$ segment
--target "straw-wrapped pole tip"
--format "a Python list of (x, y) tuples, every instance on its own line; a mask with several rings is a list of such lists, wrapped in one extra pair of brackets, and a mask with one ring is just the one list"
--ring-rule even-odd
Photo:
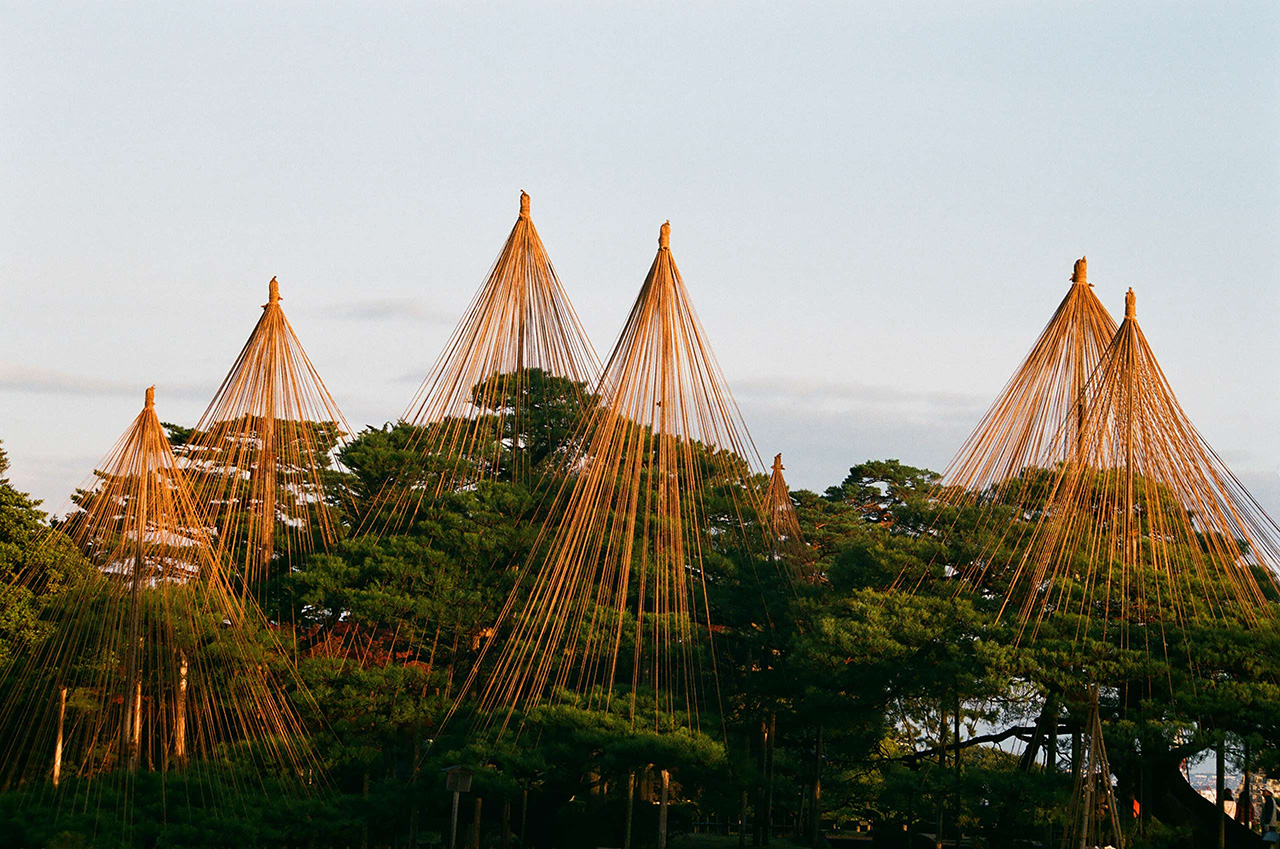
[(279, 302), (280, 298), (279, 289), (279, 285), (276, 277), (274, 275), (269, 284), (269, 304), (275, 304)]
[(670, 223), (668, 219), (662, 226), (661, 224), (659, 239), (659, 249), (669, 249), (670, 235)]
[(1125, 306), (1125, 319), (1134, 319), (1136, 316), (1136, 296), (1131, 286), (1126, 293)]
[(526, 192), (522, 190), (520, 196), (520, 213), (519, 217), (523, 219), (528, 219), (530, 215), (530, 195)]
[(1087, 284), (1087, 258), (1083, 256), (1075, 262), (1071, 282), (1083, 285)]
[(146, 389), (145, 394), (145, 408), (150, 409), (154, 408), (155, 394), (155, 386), (153, 385)]
[(778, 452), (775, 456), (773, 463), (772, 470), (776, 473), (781, 471), (785, 468), (782, 463), (782, 454)]

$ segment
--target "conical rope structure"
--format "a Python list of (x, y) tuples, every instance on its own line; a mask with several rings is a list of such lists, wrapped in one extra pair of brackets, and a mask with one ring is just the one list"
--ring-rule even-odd
[(424, 501), (483, 480), (508, 479), (529, 483), (540, 473), (541, 458), (532, 456), (520, 439), (532, 426), (534, 383), (566, 380), (577, 404), (585, 404), (601, 366), (571, 305), (530, 216), (530, 195), (521, 191), (519, 216), (495, 263), (402, 418), (418, 429), (410, 448), (424, 458), (425, 468), (407, 469), (377, 498), (393, 525), (402, 524), (414, 515)]
[(215, 527), (215, 543), (237, 563), (244, 563), (241, 578), (247, 588), (266, 577), (277, 555), (287, 563), (336, 541), (341, 531), (333, 507), (338, 496), (329, 480), (335, 469), (334, 452), (352, 431), (300, 343), (283, 310), (277, 279), (269, 282), (269, 298), (249, 338), (187, 442), (179, 450), (198, 505)]
[(1100, 715), (1098, 690), (1097, 685), (1090, 687), (1088, 714), (1081, 733), (1080, 764), (1067, 812), (1067, 822), (1060, 849), (1093, 849), (1106, 846), (1122, 849), (1125, 844), (1104, 742)]
[(793, 556), (802, 553), (805, 547), (799, 520), (783, 472), (782, 456), (779, 452), (774, 459), (764, 501), (764, 508), (772, 538), (775, 540), (775, 556)]
[[(937, 505), (955, 510), (978, 507), (977, 530), (989, 535), (1002, 536), (1009, 517), (1004, 504), (1019, 495), (1027, 478), (1047, 474), (1078, 456), (1086, 408), (1085, 389), (1116, 330), (1116, 323), (1097, 297), (1087, 277), (1087, 259), (1083, 256), (1074, 263), (1070, 287), (1029, 352), (946, 469), (930, 496)], [(923, 579), (904, 573), (896, 581), (900, 585)], [(955, 528), (941, 526), (936, 530), (946, 538)]]
[(1122, 642), (1127, 643), (1129, 629), (1181, 624), (1191, 617), (1236, 615), (1251, 623), (1270, 615), (1266, 594), (1274, 590), (1280, 558), (1280, 530), (1196, 430), (1180, 406), (1137, 321), (1135, 295), (1129, 289), (1124, 319), (1085, 390), (1087, 405), (1079, 441), (1078, 461), (1060, 465), (1045, 488), (1030, 492), (1020, 505), (1035, 520), (1014, 549), (1021, 552), (1011, 579), (1006, 605), (1015, 607), (1025, 627), (1058, 610), (1079, 615), (1082, 629), (1096, 616), (1122, 629)]
[(1075, 457), (1085, 413), (1084, 391), (1116, 330), (1116, 324), (1087, 282), (1087, 260), (1083, 257), (1076, 261), (1068, 290), (1038, 340), (945, 471), (935, 496), (944, 503), (959, 507), (1001, 490), (1029, 468), (1051, 469)]
[(468, 692), (483, 668), (485, 680), (479, 688), (480, 723), (504, 731), (517, 712), (526, 713), (542, 704), (566, 701), (615, 713), (637, 726), (698, 728), (700, 692), (716, 678), (706, 590), (717, 554), (735, 545), (763, 554), (769, 525), (761, 500), (760, 460), (709, 346), (669, 247), (669, 224), (662, 225), (657, 254), (603, 373), (599, 403), (585, 423), (571, 467), (577, 473), (560, 491), (535, 557), (510, 595), (463, 692)]
[[(217, 774), (231, 786), (271, 775), (293, 781), (312, 762), (299, 719), (268, 665), (276, 645), (259, 613), (231, 591), (214, 545), (153, 406), (153, 389), (147, 389), (146, 404), (87, 485), (73, 497), (75, 508), (37, 547), (42, 553), (57, 552), (58, 558), (33, 557), (10, 591), (24, 594), (39, 610), (39, 625), (3, 673), (2, 748), (5, 783), (72, 785), (85, 802), (110, 785), (120, 792), (108, 795), (126, 806), (136, 775), (144, 770), (200, 780)], [(175, 790), (166, 805), (189, 801)], [(240, 763), (240, 773), (229, 773), (232, 760)]]

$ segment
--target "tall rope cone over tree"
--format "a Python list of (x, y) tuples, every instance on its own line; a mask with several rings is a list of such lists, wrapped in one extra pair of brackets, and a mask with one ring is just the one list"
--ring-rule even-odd
[(1115, 628), (1122, 647), (1136, 640), (1154, 650), (1167, 652), (1167, 630), (1204, 617), (1239, 617), (1252, 624), (1271, 615), (1266, 595), (1276, 589), (1276, 571), (1280, 564), (1280, 530), (1197, 431), (1180, 406), (1136, 319), (1136, 299), (1131, 288), (1126, 297), (1125, 318), (1085, 388), (1086, 409), (1080, 434), (1077, 462), (1062, 463), (1039, 488), (1031, 488), (1019, 507), (1033, 512), (1034, 521), (1009, 525), (1017, 539), (1002, 550), (1015, 553), (1005, 603), (1032, 632), (1052, 610), (1077, 615), (1082, 629), (1097, 617), (1106, 631)]
[(568, 703), (625, 717), (633, 727), (697, 729), (704, 684), (716, 681), (705, 581), (717, 555), (735, 545), (755, 550), (757, 558), (768, 550), (769, 519), (763, 514), (761, 463), (713, 355), (669, 247), (670, 223), (662, 224), (657, 254), (604, 370), (598, 403), (586, 421), (571, 468), (579, 470), (558, 493), (536, 557), (511, 593), (462, 693), (481, 675), (478, 723), (501, 734), (515, 718), (545, 704)]
[(1082, 257), (1074, 263), (1070, 287), (1034, 345), (947, 468), (932, 496), (941, 504), (955, 508), (1003, 499), (1010, 488), (1016, 488), (1028, 470), (1053, 469), (1076, 458), (1085, 414), (1085, 387), (1116, 331), (1116, 323), (1095, 294), (1087, 278), (1087, 259)]
[(283, 310), (277, 279), (270, 279), (268, 300), (248, 340), (195, 428), (178, 449), (199, 506), (216, 528), (216, 544), (240, 568), (238, 576), (247, 588), (266, 578), (278, 556), (286, 565), (336, 541), (341, 529), (334, 511), (336, 466), (333, 453), (352, 431), (306, 353)]
[[(573, 414), (586, 402), (600, 366), (530, 216), (530, 195), (521, 191), (519, 215), (495, 263), (402, 418), (415, 429), (408, 446), (426, 465), (402, 470), (377, 498), (380, 516), (394, 528), (410, 521), (424, 501), (483, 480), (511, 480), (528, 483), (541, 474), (544, 463), (558, 458), (542, 457), (520, 437), (534, 429), (572, 427)], [(561, 396), (566, 409), (534, 408), (534, 400)], [(558, 392), (547, 392), (547, 384), (563, 384)]]
[[(313, 762), (297, 716), (277, 684), (263, 646), (274, 644), (256, 607), (249, 607), (232, 591), (154, 407), (154, 388), (146, 390), (146, 404), (86, 485), (73, 495), (74, 509), (41, 539), (36, 551), (59, 557), (33, 556), (9, 591), (11, 600), (35, 605), (38, 623), (2, 677), (4, 689), (0, 712), (4, 781), (51, 785), (82, 799), (75, 804), (125, 805), (139, 772), (180, 773), (185, 779), (222, 776), (226, 782), (205, 785), (202, 794), (237, 787), (225, 746), (239, 748), (240, 769), (248, 768), (257, 783), (266, 775), (296, 776)], [(189, 801), (185, 793), (167, 793), (165, 805), (178, 806)]]

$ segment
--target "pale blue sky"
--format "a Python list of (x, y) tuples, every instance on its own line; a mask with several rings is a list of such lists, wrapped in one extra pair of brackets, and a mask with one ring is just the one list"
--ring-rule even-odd
[(762, 455), (783, 451), (793, 486), (837, 484), (850, 464), (875, 456), (942, 468), (1028, 348), (1067, 287), (1073, 259), (1087, 253), (1095, 289), (1115, 315), (1133, 285), (1142, 324), (1189, 416), (1273, 513), (1280, 513), (1280, 428), (1277, 267), (1280, 262), (1280, 3), (683, 3), (628, 9), (615, 4), (194, 3), (3, 4), (0, 14), (0, 428), (16, 483), (58, 507), (127, 425), (153, 382), (162, 418), (194, 424), (254, 323), (271, 275), (279, 275), (287, 313), (352, 424), (379, 424), (400, 414), (511, 228), (520, 188), (532, 193), (534, 218), (597, 350), (606, 354), (653, 256), (658, 224), (670, 217), (675, 255)]

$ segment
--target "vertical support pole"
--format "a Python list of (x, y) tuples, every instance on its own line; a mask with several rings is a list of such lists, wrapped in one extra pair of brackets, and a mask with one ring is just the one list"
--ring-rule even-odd
[(815, 849), (819, 849), (822, 841), (821, 828), (821, 791), (822, 769), (824, 755), (823, 746), (823, 727), (820, 723), (817, 728), (814, 773), (809, 810), (810, 818), (810, 827), (809, 831), (810, 845)]
[(939, 704), (939, 773), (941, 777), (939, 781), (939, 793), (937, 801), (937, 816), (935, 834), (935, 849), (942, 849), (943, 839), (942, 835), (944, 824), (945, 791), (941, 790), (944, 786), (946, 765), (947, 727), (945, 708), (945, 700), (941, 700)]
[[(367, 809), (367, 801), (370, 796), (370, 784), (371, 780), (370, 769), (366, 766), (363, 777), (362, 792), (363, 799), (366, 800), (366, 811)], [(363, 819), (362, 832), (362, 849), (368, 849), (369, 843), (369, 815), (366, 813)]]
[(1216, 759), (1216, 806), (1218, 814), (1217, 841), (1217, 849), (1225, 849), (1225, 822), (1226, 818), (1225, 803), (1225, 734), (1220, 729), (1217, 734)]
[(955, 693), (955, 700), (953, 714), (953, 741), (955, 748), (953, 756), (954, 778), (954, 790), (952, 810), (952, 819), (953, 827), (956, 831), (958, 841), (960, 834), (959, 829), (961, 798), (961, 752), (960, 748), (961, 736), (961, 701), (958, 686)]
[(658, 849), (667, 849), (668, 811), (670, 773), (665, 767), (661, 772), (661, 792), (659, 812), (658, 839)]
[(762, 844), (768, 846), (771, 837), (773, 825), (773, 812), (772, 808), (773, 794), (774, 762), (774, 755), (776, 728), (776, 714), (771, 712), (769, 716), (766, 743), (765, 762), (766, 770), (765, 779), (766, 783), (765, 792), (764, 821), (763, 825)]
[(1242, 764), (1243, 782), (1240, 795), (1237, 799), (1237, 812), (1236, 819), (1247, 827), (1252, 827), (1252, 784), (1250, 768), (1251, 764), (1251, 754), (1250, 743), (1246, 737), (1243, 747), (1243, 760)]
[(526, 847), (526, 832), (528, 805), (528, 791), (527, 787), (522, 790), (522, 802), (520, 826), (520, 844), (522, 848)]
[(474, 805), (473, 828), (471, 845), (472, 849), (479, 849), (480, 845), (481, 829), (482, 799), (478, 794), (474, 800)]
[(738, 849), (745, 849), (746, 841), (746, 834), (745, 830), (747, 821), (748, 795), (748, 791), (744, 788), (741, 792), (739, 819), (738, 844)]
[(623, 849), (631, 849), (632, 837), (634, 802), (634, 796), (636, 777), (634, 770), (628, 772), (626, 796), (625, 817), (623, 843)]
[(141, 748), (141, 717), (142, 711), (141, 680), (136, 681), (133, 705), (132, 725), (131, 734), (131, 746), (133, 754), (133, 767), (137, 767), (139, 761)]
[(121, 727), (121, 751), (126, 768), (131, 771), (136, 769), (139, 753), (136, 747), (136, 736), (133, 732), (133, 718), (139, 707), (136, 703), (135, 692), (140, 693), (140, 685), (141, 597), (142, 574), (144, 567), (144, 543), (145, 539), (149, 474), (144, 468), (137, 496), (137, 507), (134, 524), (135, 546), (132, 571), (130, 578), (130, 624), (127, 642), (128, 652), (126, 663), (125, 701)]
[(460, 793), (456, 789), (453, 793), (450, 835), (450, 849), (456, 849), (457, 824), (458, 820), (459, 801)]
[(510, 831), (511, 809), (511, 798), (508, 796), (503, 798), (502, 829), (500, 844), (500, 849), (510, 849)]
[(186, 710), (188, 679), (188, 660), (184, 650), (180, 653), (179, 670), (179, 680), (177, 698), (175, 708), (175, 754), (180, 766), (184, 763), (186, 752)]
[(64, 742), (64, 728), (66, 708), (67, 688), (64, 686), (59, 689), (59, 708), (52, 777), (52, 783), (55, 788), (59, 786), (60, 781)]

